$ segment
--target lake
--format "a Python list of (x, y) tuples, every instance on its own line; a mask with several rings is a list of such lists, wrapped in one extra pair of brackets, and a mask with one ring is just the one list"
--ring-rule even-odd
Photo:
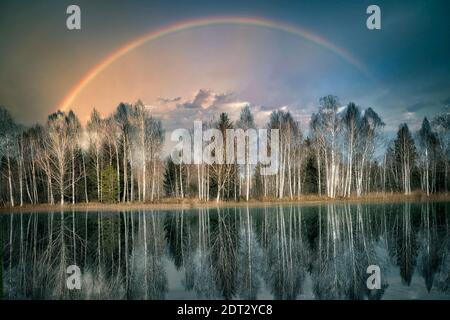
[[(319, 205), (278, 205), (262, 207), (210, 208), (183, 210), (143, 210), (120, 212), (60, 212), (0, 214), (3, 271), (2, 276), (3, 298), (8, 299), (450, 299), (450, 231), (449, 216), (450, 202), (421, 202), (417, 203), (354, 204), (338, 203)], [(70, 289), (68, 285), (78, 273), (67, 272), (69, 266), (77, 266), (81, 273), (78, 278), (81, 289)], [(375, 266), (377, 289), (368, 289), (368, 266)]]

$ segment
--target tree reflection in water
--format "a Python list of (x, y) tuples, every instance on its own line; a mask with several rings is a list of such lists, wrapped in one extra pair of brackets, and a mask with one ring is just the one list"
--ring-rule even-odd
[[(408, 295), (395, 298), (407, 298), (413, 290), (422, 290), (412, 285), (414, 279), (420, 278), (425, 293), (433, 293), (435, 297), (449, 298), (450, 288), (449, 224), (447, 215), (450, 204), (443, 202), (389, 204), (332, 204), (312, 206), (284, 205), (253, 208), (248, 207), (180, 210), (176, 211), (82, 212), (58, 212), (2, 215), (0, 220), (3, 269), (2, 280), (4, 298), (87, 299), (169, 299), (174, 289), (169, 279), (182, 278), (176, 289), (182, 296), (212, 299), (254, 299), (271, 296), (275, 299), (299, 299), (305, 292), (317, 299), (380, 299), (395, 286)], [(68, 290), (66, 286), (66, 268), (74, 263), (82, 269), (82, 290)], [(368, 275), (366, 271), (369, 265), (378, 265), (381, 270), (381, 290), (369, 290), (366, 285)]]

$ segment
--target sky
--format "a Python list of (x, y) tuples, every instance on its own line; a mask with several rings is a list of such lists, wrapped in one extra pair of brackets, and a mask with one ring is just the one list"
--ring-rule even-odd
[[(45, 121), (49, 114), (59, 109), (74, 110), (82, 122), (86, 122), (94, 106), (106, 117), (121, 102), (135, 103), (140, 98), (156, 117), (161, 118), (167, 129), (192, 126), (193, 120), (207, 121), (217, 116), (219, 112), (228, 112), (234, 121), (242, 107), (249, 104), (259, 125), (263, 125), (271, 111), (279, 109), (289, 110), (306, 130), (311, 114), (317, 110), (320, 97), (330, 94), (337, 95), (344, 106), (352, 100), (363, 109), (370, 107), (379, 113), (386, 124), (386, 131), (393, 133), (403, 121), (416, 130), (425, 116), (430, 118), (450, 105), (450, 23), (447, 16), (450, 11), (450, 1), (384, 1), (376, 0), (316, 1), (252, 0), (202, 1), (116, 1), (112, 0), (56, 1), (2, 0), (0, 4), (0, 105), (6, 106), (18, 121), (27, 125)], [(82, 80), (107, 58), (128, 44), (146, 35), (191, 21), (218, 19), (218, 16), (270, 21), (277, 25), (289, 26), (312, 36), (308, 39), (279, 28), (239, 23), (208, 24), (168, 33), (126, 52), (100, 70), (64, 105)], [(81, 30), (67, 30), (66, 25), (66, 7), (76, 3), (81, 9)], [(366, 26), (366, 8), (373, 3), (381, 8), (381, 30), (369, 30)], [(329, 45), (325, 46), (310, 38), (321, 39)]]

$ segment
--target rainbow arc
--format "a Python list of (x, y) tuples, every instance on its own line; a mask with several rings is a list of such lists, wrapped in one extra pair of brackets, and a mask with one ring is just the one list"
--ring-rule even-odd
[(205, 18), (185, 21), (160, 28), (160, 29), (145, 34), (131, 41), (114, 51), (92, 68), (86, 74), (69, 92), (64, 98), (60, 105), (63, 110), (70, 107), (80, 92), (98, 75), (114, 62), (128, 53), (144, 44), (161, 38), (168, 35), (181, 32), (186, 30), (216, 25), (234, 25), (253, 26), (274, 29), (292, 34), (326, 49), (334, 53), (352, 65), (365, 75), (369, 76), (368, 70), (360, 61), (347, 51), (337, 46), (328, 40), (320, 36), (300, 27), (276, 21), (262, 18), (244, 17), (209, 17)]

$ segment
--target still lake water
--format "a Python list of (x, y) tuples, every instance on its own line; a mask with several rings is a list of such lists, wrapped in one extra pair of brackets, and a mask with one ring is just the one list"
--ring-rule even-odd
[[(118, 212), (62, 212), (2, 214), (0, 219), (1, 241), (3, 248), (3, 297), (7, 299), (450, 299), (450, 202), (422, 202), (417, 203), (359, 204), (334, 204), (309, 206), (287, 205), (252, 208), (241, 207), (237, 208), (176, 210), (154, 210)], [(366, 286), (368, 265), (378, 265), (381, 271), (381, 290), (369, 290)], [(68, 265), (77, 265), (82, 273), (81, 290), (67, 290)]]

